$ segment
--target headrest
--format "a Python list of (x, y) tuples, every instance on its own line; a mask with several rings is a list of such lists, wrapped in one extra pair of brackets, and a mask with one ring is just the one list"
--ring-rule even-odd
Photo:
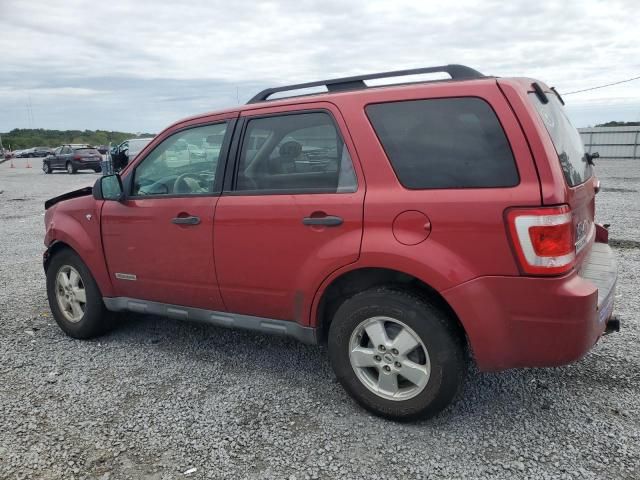
[(302, 146), (299, 142), (293, 141), (288, 141), (280, 146), (279, 151), (280, 156), (289, 157), (293, 158), (298, 156), (302, 151)]

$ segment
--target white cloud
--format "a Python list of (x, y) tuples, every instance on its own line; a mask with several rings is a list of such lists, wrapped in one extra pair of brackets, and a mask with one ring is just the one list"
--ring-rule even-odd
[[(0, 95), (0, 130), (26, 126), (25, 97), (39, 97), (33, 106), (37, 126), (157, 130), (183, 116), (235, 104), (237, 86), (244, 101), (260, 88), (271, 85), (370, 72), (461, 62), (489, 74), (504, 76), (527, 76), (541, 79), (565, 92), (640, 75), (640, 52), (633, 15), (638, 5), (633, 1), (481, 1), (436, 2), (432, 1), (322, 1), (257, 2), (245, 0), (230, 2), (204, 0), (179, 3), (172, 0), (142, 1), (111, 0), (107, 2), (32, 0), (3, 0), (0, 6), (1, 87), (15, 89), (15, 97)], [(565, 97), (577, 124), (610, 120), (640, 120), (640, 81), (623, 86)], [(101, 95), (86, 95), (96, 89)]]

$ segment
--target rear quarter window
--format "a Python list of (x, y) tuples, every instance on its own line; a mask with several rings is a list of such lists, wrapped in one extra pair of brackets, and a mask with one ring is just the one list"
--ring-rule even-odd
[(519, 183), (518, 173), (512, 152), (504, 131), (491, 107), (484, 100), (473, 97), (419, 100), (373, 104), (366, 107), (366, 113), (384, 149), (401, 184), (408, 189), (513, 187)]

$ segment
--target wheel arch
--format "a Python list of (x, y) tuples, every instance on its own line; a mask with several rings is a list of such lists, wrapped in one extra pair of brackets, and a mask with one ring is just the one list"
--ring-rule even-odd
[(100, 260), (96, 258), (95, 252), (90, 252), (84, 255), (81, 244), (76, 243), (74, 239), (65, 238), (55, 240), (50, 244), (45, 253), (43, 260), (43, 264), (45, 272), (47, 271), (52, 258), (64, 250), (69, 250), (78, 256), (86, 266), (93, 277), (97, 285), (99, 290), (103, 296), (112, 296), (113, 289), (103, 258)]
[(408, 289), (419, 294), (446, 312), (456, 325), (464, 341), (469, 344), (464, 326), (455, 311), (438, 291), (426, 282), (414, 275), (393, 269), (381, 267), (361, 267), (342, 273), (330, 281), (323, 290), (318, 292), (316, 306), (312, 313), (312, 322), (317, 329), (317, 338), (322, 343), (326, 342), (329, 326), (335, 313), (340, 305), (358, 292), (377, 286), (388, 285)]

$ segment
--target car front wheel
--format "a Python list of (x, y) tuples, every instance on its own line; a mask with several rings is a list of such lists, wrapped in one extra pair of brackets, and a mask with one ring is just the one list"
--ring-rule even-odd
[(112, 314), (105, 308), (100, 291), (93, 277), (84, 263), (75, 252), (66, 249), (58, 252), (51, 258), (46, 273), (48, 301), (55, 320), (61, 329), (69, 336), (82, 339), (94, 337), (106, 332), (112, 325)]
[(47, 162), (43, 162), (42, 168), (44, 173), (46, 174), (50, 174), (51, 172), (51, 168), (49, 163)]
[(450, 404), (461, 388), (467, 368), (463, 336), (454, 319), (427, 299), (413, 292), (385, 287), (377, 287), (358, 294), (345, 301), (338, 309), (329, 329), (329, 355), (332, 366), (339, 381), (355, 400), (374, 414), (396, 420), (408, 420), (433, 416)]

